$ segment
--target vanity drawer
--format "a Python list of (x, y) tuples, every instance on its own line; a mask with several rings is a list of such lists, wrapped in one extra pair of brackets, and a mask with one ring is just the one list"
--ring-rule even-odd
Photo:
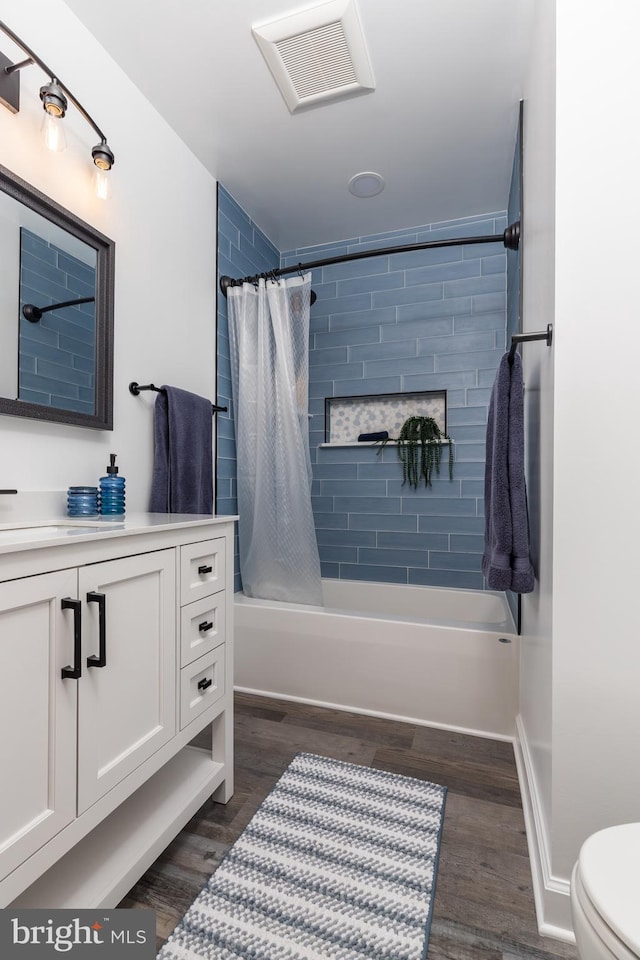
[(225, 655), (225, 645), (221, 644), (213, 650), (181, 670), (180, 730), (182, 729), (224, 695)]
[(181, 607), (181, 666), (185, 666), (212, 650), (225, 640), (225, 595), (223, 591)]
[(220, 538), (182, 546), (180, 550), (180, 573), (181, 605), (185, 605), (224, 589), (225, 585), (225, 538)]

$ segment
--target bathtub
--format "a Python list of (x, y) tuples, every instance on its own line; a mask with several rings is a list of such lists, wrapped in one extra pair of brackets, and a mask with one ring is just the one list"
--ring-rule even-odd
[(518, 692), (518, 639), (509, 607), (502, 593), (338, 580), (323, 580), (324, 608), (255, 599), (235, 594), (235, 683), (238, 690), (501, 739), (511, 739), (514, 734)]

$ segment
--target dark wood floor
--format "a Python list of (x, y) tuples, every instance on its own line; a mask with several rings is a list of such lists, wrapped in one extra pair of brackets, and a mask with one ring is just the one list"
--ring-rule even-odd
[(123, 907), (147, 906), (157, 910), (159, 947), (165, 940), (296, 753), (302, 750), (433, 781), (448, 786), (441, 851), (428, 955), (430, 960), (510, 960), (514, 957), (575, 960), (577, 953), (572, 946), (537, 935), (529, 862), (520, 794), (511, 744), (285, 701), (238, 694), (236, 698), (235, 741), (236, 789), (233, 799), (225, 806), (207, 802), (119, 905)]

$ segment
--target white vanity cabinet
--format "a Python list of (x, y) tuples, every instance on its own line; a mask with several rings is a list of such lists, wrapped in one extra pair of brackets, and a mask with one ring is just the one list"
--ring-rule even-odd
[(116, 784), (170, 740), (175, 734), (176, 676), (175, 659), (175, 550), (164, 550), (105, 562), (80, 569), (78, 595), (81, 601), (83, 644), (81, 662), (82, 676), (76, 681), (78, 692), (78, 814), (82, 813)]
[[(0, 538), (0, 906), (114, 907), (209, 795), (225, 803), (232, 794), (232, 599), (224, 585), (232, 581), (233, 525), (227, 518), (199, 520), (152, 515), (141, 519), (128, 519), (122, 528), (61, 528), (25, 544), (5, 530)], [(210, 728), (210, 747), (206, 749), (189, 744), (206, 727)]]
[(77, 689), (73, 681), (61, 681), (61, 673), (73, 651), (73, 640), (61, 602), (64, 597), (77, 596), (77, 575), (75, 571), (62, 571), (0, 584), (0, 671), (2, 694), (0, 701), (0, 755), (2, 786), (0, 790), (0, 875), (5, 876), (74, 819), (76, 812), (76, 721)]

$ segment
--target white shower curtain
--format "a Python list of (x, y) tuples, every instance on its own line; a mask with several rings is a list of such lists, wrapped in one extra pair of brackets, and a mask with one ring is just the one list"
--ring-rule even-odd
[(237, 461), (240, 566), (244, 593), (251, 597), (317, 605), (322, 604), (320, 568), (310, 496), (311, 474), (308, 434), (308, 368), (311, 274), (302, 277), (246, 283), (228, 290), (229, 329)]

